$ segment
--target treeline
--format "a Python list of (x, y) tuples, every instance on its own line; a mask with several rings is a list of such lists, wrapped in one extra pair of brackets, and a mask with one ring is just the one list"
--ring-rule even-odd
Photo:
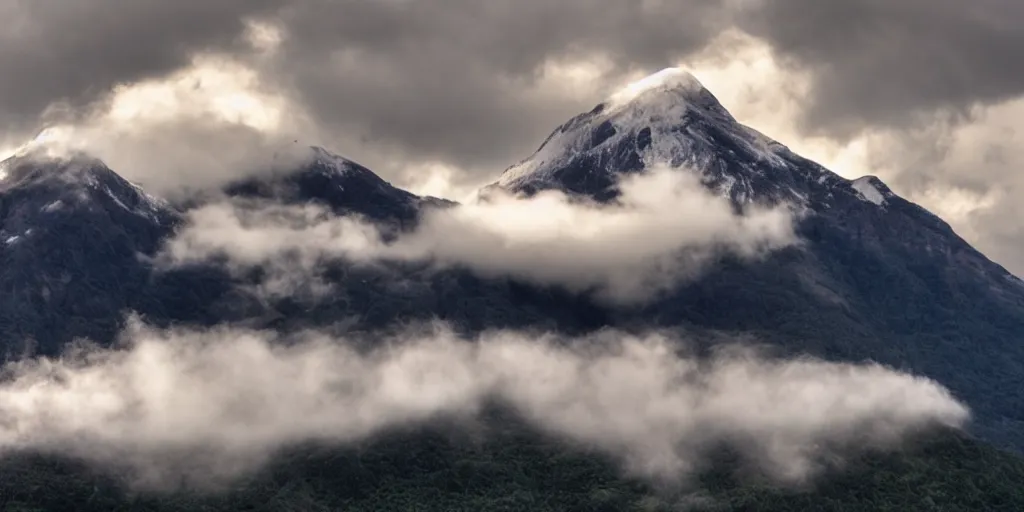
[(81, 463), (42, 455), (20, 454), (0, 458), (0, 510), (5, 512), (110, 511), (168, 512), (189, 511), (513, 511), (665, 511), (676, 510), (819, 511), (1024, 511), (1024, 460), (951, 431), (934, 432), (895, 453), (866, 453), (819, 477), (812, 485), (796, 488), (780, 487), (750, 474), (733, 454), (723, 450), (713, 465), (689, 481), (655, 486), (624, 476), (619, 468), (605, 457), (576, 448), (569, 448), (510, 422), (486, 427), (486, 432), (441, 425), (388, 434), (360, 445), (341, 448), (298, 446), (279, 456), (273, 464), (218, 491), (171, 490), (158, 493), (133, 491), (126, 483), (132, 475), (95, 470)]

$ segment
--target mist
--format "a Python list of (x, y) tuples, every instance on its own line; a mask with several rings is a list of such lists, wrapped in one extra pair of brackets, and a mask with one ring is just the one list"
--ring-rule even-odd
[(766, 474), (784, 483), (811, 478), (829, 451), (871, 447), (896, 448), (904, 437), (935, 423), (959, 428), (968, 419), (969, 411), (936, 382), (872, 364), (836, 364), (811, 359), (779, 360), (737, 346), (706, 359), (689, 355), (682, 340), (661, 333), (634, 336), (612, 331), (577, 339), (496, 330), (469, 341), (438, 325), (378, 339), (372, 350), (358, 349), (352, 340), (311, 332), (285, 339), (271, 333), (221, 327), (208, 330), (156, 330), (133, 319), (119, 348), (78, 350), (59, 359), (40, 358), (6, 365), (0, 392), (0, 450), (28, 449), (79, 457), (104, 467), (129, 468), (140, 485), (155, 487), (181, 481), (196, 485), (227, 481), (260, 468), (278, 449), (308, 441), (337, 445), (362, 440), (391, 427), (421, 423), (439, 417), (470, 419), (494, 400), (510, 406), (541, 432), (597, 450), (621, 462), (625, 471), (637, 477), (677, 481), (701, 466), (707, 448), (723, 442), (737, 449)]
[(365, 263), (384, 260), (432, 262), (437, 268), (466, 267), (485, 277), (510, 276), (541, 285), (558, 285), (575, 292), (595, 291), (598, 297), (614, 303), (633, 303), (648, 300), (682, 280), (698, 275), (714, 258), (728, 254), (751, 260), (798, 242), (793, 230), (794, 210), (784, 205), (773, 209), (753, 207), (736, 214), (729, 200), (705, 189), (694, 170), (660, 168), (638, 176), (627, 177), (619, 184), (622, 194), (616, 205), (602, 205), (571, 198), (559, 191), (545, 191), (525, 200), (496, 192), (484, 199), (450, 208), (426, 210), (418, 228), (387, 243), (376, 228), (354, 216), (338, 217), (317, 206), (245, 205), (229, 202), (214, 203), (189, 212), (189, 224), (167, 243), (163, 257), (168, 264), (186, 264), (222, 256), (240, 269), (260, 265), (276, 270), (274, 289), (287, 289), (289, 281), (314, 275), (317, 264), (336, 258)]

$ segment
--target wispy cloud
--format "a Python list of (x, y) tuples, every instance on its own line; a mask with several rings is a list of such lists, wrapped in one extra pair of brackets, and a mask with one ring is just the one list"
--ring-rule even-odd
[(270, 265), (298, 276), (311, 274), (317, 263), (338, 257), (361, 263), (378, 260), (429, 261), (440, 267), (463, 266), (485, 276), (511, 276), (534, 283), (563, 286), (574, 291), (596, 290), (602, 298), (620, 303), (644, 300), (701, 271), (711, 259), (726, 253), (752, 259), (797, 242), (793, 229), (793, 214), (786, 206), (772, 209), (752, 208), (740, 214), (733, 211), (731, 202), (704, 189), (694, 172), (683, 169), (659, 169), (621, 182), (622, 197), (617, 205), (601, 205), (578, 201), (558, 192), (544, 192), (527, 200), (496, 194), (486, 200), (446, 209), (427, 210), (417, 229), (386, 243), (376, 229), (354, 217), (336, 217), (317, 207), (269, 205), (254, 208), (233, 203), (216, 203), (190, 212), (191, 223), (168, 243), (164, 256), (173, 264), (224, 256), (238, 266)]

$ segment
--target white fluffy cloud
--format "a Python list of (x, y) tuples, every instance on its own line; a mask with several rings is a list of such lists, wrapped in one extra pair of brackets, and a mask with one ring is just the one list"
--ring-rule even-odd
[[(796, 242), (789, 208), (755, 209), (736, 215), (727, 199), (712, 194), (700, 184), (695, 173), (682, 169), (662, 169), (624, 179), (620, 204), (603, 206), (575, 201), (558, 192), (545, 192), (526, 200), (496, 194), (486, 200), (428, 212), (417, 230), (385, 243), (376, 229), (354, 218), (337, 218), (316, 207), (267, 206), (253, 210), (228, 203), (217, 203), (190, 212), (191, 223), (167, 244), (166, 255), (173, 262), (188, 262), (220, 255), (241, 266), (272, 264), (293, 274), (310, 274), (318, 261), (340, 257), (363, 262), (377, 260), (429, 260), (440, 266), (465, 266), (485, 276), (507, 275), (541, 284), (560, 285), (575, 291), (596, 289), (604, 299), (623, 302), (643, 300), (700, 271), (710, 259), (726, 251), (749, 259)], [(279, 263), (288, 255), (287, 266)]]
[(766, 358), (748, 350), (724, 351), (708, 360), (689, 356), (674, 339), (654, 334), (636, 337), (612, 332), (577, 340), (529, 337), (513, 332), (493, 332), (473, 341), (460, 339), (441, 327), (379, 340), (374, 351), (357, 351), (348, 341), (310, 332), (286, 343), (269, 333), (218, 328), (206, 331), (158, 331), (135, 322), (125, 334), (127, 347), (88, 351), (59, 360), (39, 359), (6, 365), (0, 391), (0, 449), (55, 450), (101, 464), (131, 468), (141, 484), (158, 485), (168, 477), (199, 483), (237, 476), (264, 463), (277, 449), (306, 440), (335, 444), (359, 440), (392, 426), (421, 422), (438, 416), (469, 417), (491, 399), (510, 405), (542, 432), (601, 450), (622, 462), (629, 472), (641, 477), (680, 479), (702, 462), (704, 450), (722, 441), (735, 447), (764, 472), (783, 481), (799, 481), (813, 474), (820, 456), (841, 455), (850, 447), (895, 447), (904, 436), (934, 423), (957, 427), (968, 419), (968, 411), (937, 383), (876, 365), (837, 364), (807, 359), (788, 361)]
[[(164, 79), (139, 82), (117, 87), (109, 100), (81, 113), (74, 121), (48, 125), (32, 142), (0, 152), (0, 159), (21, 149), (40, 149), (52, 155), (83, 152), (102, 160), (127, 179), (141, 184), (150, 192), (160, 195), (174, 195), (189, 191), (213, 189), (233, 180), (269, 172), (274, 165), (289, 168), (297, 163), (309, 143), (318, 141), (303, 111), (275, 92), (263, 89), (253, 71), (230, 60), (208, 56), (194, 59), (193, 66)], [(295, 143), (301, 136), (304, 144)]]

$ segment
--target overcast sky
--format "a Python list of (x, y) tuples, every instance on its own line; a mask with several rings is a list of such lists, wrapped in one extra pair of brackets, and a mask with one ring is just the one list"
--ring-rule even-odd
[(216, 167), (239, 169), (252, 164), (265, 150), (297, 139), (323, 145), (366, 164), (395, 183), (449, 196), (495, 178), (504, 168), (531, 153), (554, 127), (631, 79), (671, 65), (689, 66), (739, 119), (849, 177), (876, 173), (897, 192), (947, 218), (966, 239), (1022, 276), (1024, 269), (1024, 202), (1014, 200), (1024, 192), (1024, 134), (1024, 72), (1016, 55), (1024, 45), (1024, 3), (1014, 0), (311, 0), (0, 0), (5, 29), (0, 35), (0, 152), (20, 144), (47, 126), (75, 126), (61, 133), (89, 141), (122, 175), (155, 186), (169, 186), (184, 178), (207, 176)]

